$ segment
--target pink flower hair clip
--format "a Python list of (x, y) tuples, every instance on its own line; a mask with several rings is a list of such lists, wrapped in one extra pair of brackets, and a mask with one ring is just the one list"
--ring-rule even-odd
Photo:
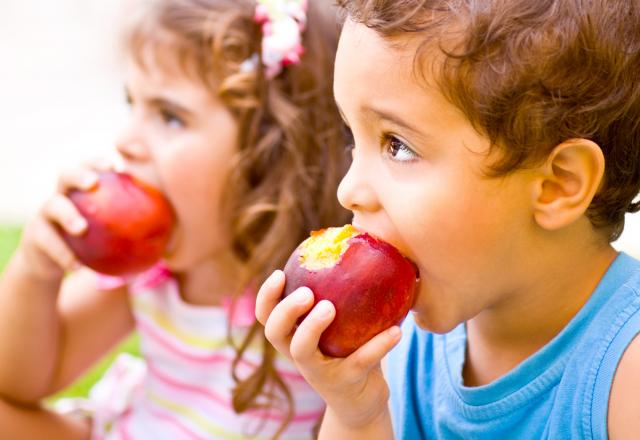
[(254, 18), (256, 22), (262, 25), (262, 60), (267, 78), (272, 79), (280, 73), (285, 65), (298, 64), (304, 51), (301, 35), (306, 26), (308, 5), (307, 0), (257, 0), (257, 4)]

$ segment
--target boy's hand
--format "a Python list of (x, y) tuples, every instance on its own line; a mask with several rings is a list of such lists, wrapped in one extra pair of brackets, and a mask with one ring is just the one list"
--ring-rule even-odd
[[(356, 429), (365, 426), (386, 410), (389, 391), (381, 369), (381, 360), (386, 354), (400, 339), (400, 329), (396, 326), (379, 334), (346, 358), (333, 358), (323, 355), (318, 348), (320, 336), (333, 320), (335, 315), (335, 308), (331, 302), (324, 300), (312, 308), (314, 301), (313, 293), (305, 287), (296, 290), (292, 294), (281, 300), (285, 277), (283, 271), (275, 271), (263, 284), (258, 293), (256, 305), (256, 317), (265, 327), (265, 335), (278, 351), (292, 360), (300, 372), (308, 382), (323, 398), (331, 410), (345, 427)], [(310, 310), (309, 314), (296, 329), (296, 320)]]
[(59, 233), (58, 227), (73, 235), (80, 235), (84, 233), (88, 224), (65, 194), (68, 190), (75, 189), (87, 190), (92, 188), (98, 180), (97, 170), (108, 169), (109, 165), (104, 163), (95, 162), (87, 166), (73, 169), (62, 173), (58, 179), (57, 190), (49, 199), (45, 201), (39, 212), (28, 222), (24, 230), (20, 245), (16, 252), (16, 258), (23, 269), (32, 276), (43, 281), (59, 281), (65, 272), (77, 268), (78, 263), (75, 257)]

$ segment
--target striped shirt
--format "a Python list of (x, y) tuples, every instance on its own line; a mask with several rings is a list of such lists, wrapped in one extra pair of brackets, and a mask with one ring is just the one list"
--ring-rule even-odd
[[(235, 384), (231, 374), (235, 351), (228, 341), (228, 326), (231, 319), (231, 335), (235, 344), (240, 344), (254, 320), (254, 295), (247, 295), (239, 299), (231, 314), (228, 303), (221, 307), (196, 306), (185, 303), (180, 296), (176, 280), (160, 265), (136, 279), (130, 286), (130, 300), (138, 332), (144, 361), (125, 355), (118, 359), (92, 391), (92, 398), (95, 402), (94, 418), (94, 439), (244, 439), (248, 438), (269, 439), (277, 431), (286, 415), (286, 398), (275, 388), (276, 406), (269, 410), (252, 410), (242, 414), (235, 413), (231, 404), (231, 391)], [(295, 415), (281, 439), (312, 439), (312, 429), (322, 415), (324, 403), (286, 358), (279, 356), (275, 359), (277, 371), (288, 386), (294, 400)], [(255, 339), (236, 370), (240, 378), (248, 377), (260, 364), (262, 353), (260, 337)]]

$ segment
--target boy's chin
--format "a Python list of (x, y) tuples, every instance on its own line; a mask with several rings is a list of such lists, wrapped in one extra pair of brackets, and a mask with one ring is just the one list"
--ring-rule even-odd
[(412, 314), (414, 321), (419, 328), (426, 331), (433, 333), (440, 334), (444, 334), (450, 332), (460, 324), (460, 322), (448, 322), (444, 320), (440, 320), (436, 319), (432, 316), (413, 310)]

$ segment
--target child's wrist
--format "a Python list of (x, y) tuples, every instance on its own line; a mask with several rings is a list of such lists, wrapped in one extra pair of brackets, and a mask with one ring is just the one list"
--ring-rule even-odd
[(361, 430), (370, 426), (376, 426), (382, 421), (390, 418), (387, 399), (382, 399), (380, 404), (366, 408), (355, 415), (352, 410), (348, 411), (334, 409), (330, 406), (327, 407), (327, 413), (333, 414), (333, 416), (344, 428), (352, 430)]
[(45, 255), (36, 256), (31, 258), (28, 250), (21, 246), (16, 251), (11, 266), (14, 266), (18, 272), (23, 274), (35, 282), (48, 284), (55, 283), (60, 283), (64, 275), (64, 269), (61, 268)]

